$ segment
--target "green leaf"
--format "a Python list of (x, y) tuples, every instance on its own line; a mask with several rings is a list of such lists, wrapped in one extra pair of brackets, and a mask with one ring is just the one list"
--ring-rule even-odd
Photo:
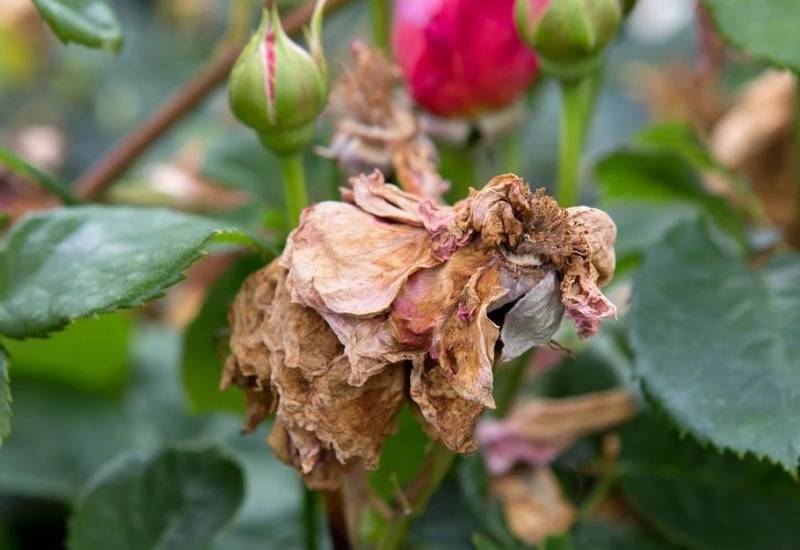
[(642, 253), (655, 243), (671, 228), (677, 224), (705, 214), (711, 216), (718, 225), (743, 243), (743, 225), (739, 216), (724, 200), (710, 193), (703, 187), (697, 170), (721, 172), (689, 130), (681, 125), (661, 125), (652, 127), (641, 133), (631, 145), (604, 158), (597, 166), (596, 171), (601, 195), (600, 206), (611, 214), (618, 227), (618, 238), (615, 246), (618, 260), (622, 267), (638, 262)]
[(69, 527), (68, 547), (72, 550), (89, 550), (107, 548), (138, 550), (144, 548), (192, 549), (208, 546), (212, 538), (232, 517), (239, 507), (244, 497), (244, 479), (242, 471), (235, 461), (214, 448), (204, 449), (169, 449), (129, 454), (103, 468), (88, 484), (78, 502)]
[(3, 344), (14, 358), (15, 377), (24, 376), (61, 384), (88, 391), (119, 394), (129, 376), (128, 349), (132, 320), (128, 313), (119, 313), (79, 320), (60, 333), (54, 334), (46, 339), (33, 339), (24, 341), (4, 340)]
[(795, 0), (705, 0), (705, 4), (708, 8), (717, 27), (727, 40), (741, 50), (769, 63), (796, 71), (800, 70), (800, 36), (797, 32), (796, 22), (800, 19), (800, 4)]
[(123, 36), (115, 14), (106, 2), (102, 0), (32, 0), (42, 17), (63, 43), (75, 42), (93, 48), (102, 48), (118, 53), (123, 43)]
[(121, 404), (118, 399), (35, 381), (14, 375), (14, 403), (13, 430), (0, 450), (0, 491), (7, 495), (18, 495), (70, 501), (76, 496), (80, 488), (98, 467), (131, 444), (131, 418), (120, 410)]
[(651, 413), (642, 416), (622, 430), (622, 454), (617, 463), (617, 474), (626, 498), (648, 522), (667, 539), (685, 548), (755, 550), (787, 550), (796, 548), (800, 535), (800, 484), (778, 468), (749, 457), (745, 460), (738, 460), (729, 453), (720, 454), (709, 448), (704, 448), (689, 438), (681, 439), (668, 423)]
[(633, 526), (613, 523), (606, 521), (589, 520), (581, 522), (574, 528), (572, 536), (573, 545), (576, 550), (668, 550), (676, 547), (671, 544), (656, 538), (646, 531)]
[(0, 146), (0, 164), (4, 165), (10, 170), (25, 178), (33, 181), (54, 194), (64, 203), (70, 205), (77, 204), (81, 202), (66, 183), (57, 179), (52, 176), (41, 171), (29, 164), (11, 151)]
[(649, 251), (635, 282), (629, 322), (629, 331), (637, 369), (646, 389), (680, 425), (701, 439), (740, 454), (748, 452), (780, 464), (794, 472), (800, 457), (800, 433), (797, 429), (797, 420), (800, 416), (800, 341), (797, 337), (797, 328), (800, 323), (800, 255), (787, 253), (768, 262), (763, 268), (753, 269), (735, 247), (723, 244), (707, 223), (696, 221), (677, 226)]
[(228, 310), (246, 277), (264, 264), (262, 259), (247, 257), (240, 260), (225, 272), (212, 286), (204, 304), (197, 316), (189, 326), (185, 334), (181, 369), (183, 383), (190, 407), (197, 412), (224, 410), (244, 412), (244, 401), (242, 392), (234, 390), (223, 392), (218, 388), (225, 357), (229, 354), (227, 344), (229, 333), (227, 316)]
[(8, 355), (1, 345), (0, 348), (0, 446), (2, 446), (3, 442), (10, 432), (11, 426), (11, 402), (12, 402), (8, 372)]
[(167, 210), (123, 207), (84, 206), (58, 209), (29, 215), (11, 229), (0, 250), (0, 332), (15, 338), (42, 336), (61, 328), (78, 318), (140, 305), (163, 294), (165, 288), (179, 281), (188, 267), (205, 253), (211, 242), (220, 241), (244, 243), (255, 247), (256, 243), (239, 230), (216, 221)]

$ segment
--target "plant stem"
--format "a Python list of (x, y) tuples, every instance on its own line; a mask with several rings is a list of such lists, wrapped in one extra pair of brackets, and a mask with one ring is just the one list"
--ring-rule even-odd
[[(196, 107), (220, 84), (225, 80), (237, 59), (243, 46), (241, 42), (233, 43), (229, 42), (226, 35), (207, 64), (203, 66), (139, 125), (130, 132), (94, 165), (81, 175), (75, 183), (75, 189), (80, 197), (87, 200), (96, 199), (112, 184), (145, 152), (152, 146), (179, 121)], [(316, 0), (310, 0), (301, 6), (290, 12), (282, 19), (284, 27), (289, 34), (297, 34), (310, 19)], [(325, 12), (329, 12), (345, 4), (349, 0), (328, 0)]]
[(316, 493), (305, 486), (305, 482), (301, 480), (303, 495), (302, 509), (303, 515), (303, 525), (304, 541), (306, 550), (316, 550), (318, 546), (317, 533), (318, 499)]
[(521, 129), (517, 129), (504, 138), (500, 145), (501, 166), (499, 172), (503, 173), (508, 172), (514, 173), (519, 175), (523, 169), (522, 149), (523, 137)]
[(329, 532), (334, 550), (349, 550), (352, 548), (349, 537), (345, 512), (342, 489), (330, 491), (322, 491), (328, 523)]
[(477, 186), (477, 172), (475, 158), (476, 149), (474, 146), (458, 147), (447, 145), (439, 146), (440, 169), (441, 175), (451, 183), (451, 188), (447, 194), (447, 198), (450, 203), (454, 203), (468, 196), (470, 186)]
[(581, 152), (588, 123), (596, 95), (597, 76), (593, 75), (576, 80), (561, 81), (562, 109), (560, 135), (559, 175), (558, 186), (556, 192), (557, 199), (560, 205), (565, 208), (576, 205), (580, 197), (580, 184), (579, 173)]
[(369, 4), (373, 41), (375, 45), (387, 53), (389, 49), (389, 30), (391, 14), (389, 4), (389, 0), (369, 0)]
[(422, 514), (429, 500), (441, 483), (446, 475), (455, 458), (455, 453), (437, 442), (432, 444), (426, 454), (423, 464), (415, 478), (408, 487), (406, 491), (406, 499), (411, 512), (397, 517), (388, 524), (382, 540), (377, 547), (380, 550), (395, 550), (402, 547), (407, 530), (413, 519)]
[(300, 152), (278, 155), (282, 176), (286, 203), (287, 223), (290, 229), (295, 228), (299, 223), (301, 211), (307, 206), (308, 202), (306, 191), (306, 182), (303, 164), (302, 152)]

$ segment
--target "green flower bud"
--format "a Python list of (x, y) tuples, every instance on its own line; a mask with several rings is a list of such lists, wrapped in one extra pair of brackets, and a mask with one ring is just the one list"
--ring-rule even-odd
[(321, 45), (321, 33), (322, 13), (325, 0), (318, 0), (311, 21), (310, 30), (306, 34), (309, 47), (308, 52), (290, 39), (283, 28), (275, 5), (263, 10), (260, 25), (234, 66), (229, 83), (229, 96), (231, 108), (239, 120), (256, 131), (264, 146), (280, 154), (298, 151), (307, 146), (313, 138), (315, 121), (326, 105), (329, 90), (327, 68)]
[(615, 37), (623, 17), (623, 0), (515, 0), (515, 19), (518, 31), (523, 40), (536, 51), (542, 63), (544, 70), (561, 79), (577, 79), (592, 71), (599, 62), (604, 48)]

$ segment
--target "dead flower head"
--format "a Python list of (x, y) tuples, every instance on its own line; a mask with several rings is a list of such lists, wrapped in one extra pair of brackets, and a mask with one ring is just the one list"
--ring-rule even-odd
[(492, 365), (497, 357), (506, 361), (535, 346), (548, 343), (565, 313), (575, 323), (581, 336), (594, 335), (601, 319), (615, 315), (615, 308), (598, 289), (613, 276), (615, 225), (604, 212), (586, 207), (563, 209), (541, 190), (533, 192), (522, 179), (512, 174), (500, 175), (453, 207), (440, 206), (384, 183), (381, 173), (353, 178), (342, 202), (323, 202), (306, 209), (282, 256), (247, 280), (230, 311), (232, 354), (226, 365), (221, 386), (236, 384), (245, 390), (248, 404), (247, 429), (253, 429), (268, 413), (277, 413), (269, 444), (280, 458), (303, 472), (310, 487), (335, 488), (343, 468), (358, 463), (369, 469), (377, 467), (383, 442), (394, 431), (393, 418), (405, 401), (409, 401), (428, 434), (459, 453), (475, 450), (474, 425), (485, 408), (494, 406)]

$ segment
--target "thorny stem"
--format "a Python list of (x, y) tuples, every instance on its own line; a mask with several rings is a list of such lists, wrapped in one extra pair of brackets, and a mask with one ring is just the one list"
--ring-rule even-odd
[(387, 53), (389, 49), (389, 32), (391, 13), (389, 4), (390, 0), (369, 0), (369, 6), (371, 22), (373, 41), (375, 45)]
[(287, 224), (290, 229), (296, 228), (299, 223), (301, 211), (307, 206), (308, 202), (306, 190), (306, 181), (303, 163), (302, 152), (277, 155), (282, 175), (286, 204)]
[(440, 161), (439, 167), (442, 176), (451, 183), (451, 188), (447, 194), (448, 201), (452, 204), (468, 196), (470, 187), (478, 184), (475, 154), (476, 146), (469, 145), (462, 147), (457, 147), (449, 145), (441, 145), (438, 149)]
[(405, 514), (399, 513), (397, 517), (389, 523), (382, 539), (378, 546), (378, 550), (395, 550), (402, 547), (407, 530), (412, 521), (423, 513), (429, 500), (442, 482), (455, 458), (456, 454), (439, 443), (435, 441), (428, 450), (421, 468), (405, 491), (405, 497), (411, 513)]
[[(129, 169), (132, 164), (173, 126), (196, 107), (221, 83), (225, 80), (237, 59), (243, 46), (243, 40), (231, 43), (227, 34), (207, 64), (203, 66), (170, 97), (155, 110), (148, 118), (128, 134), (96, 164), (79, 177), (75, 184), (76, 193), (83, 199), (92, 200), (97, 198), (123, 174)], [(310, 0), (281, 19), (288, 34), (297, 34), (311, 18), (316, 0)], [(329, 12), (345, 4), (348, 0), (328, 0), (325, 12)]]
[(596, 93), (596, 76), (592, 75), (578, 80), (561, 81), (562, 108), (560, 132), (559, 177), (556, 193), (557, 200), (562, 207), (575, 206), (580, 198), (580, 186), (579, 173), (581, 152), (590, 114), (592, 110)]

